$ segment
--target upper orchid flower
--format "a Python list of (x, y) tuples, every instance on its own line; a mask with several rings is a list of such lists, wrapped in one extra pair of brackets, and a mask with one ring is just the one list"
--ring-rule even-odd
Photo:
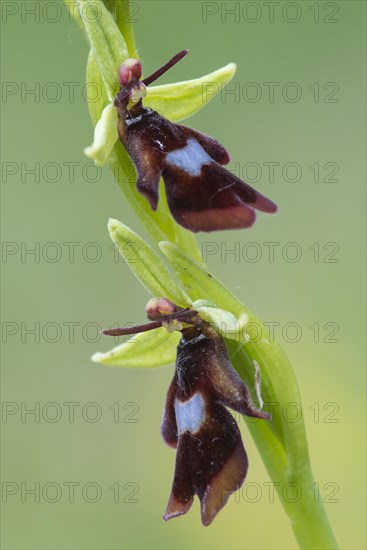
[(174, 218), (180, 225), (194, 232), (250, 227), (256, 219), (255, 209), (272, 214), (277, 210), (276, 205), (223, 167), (231, 159), (223, 146), (214, 139), (185, 126), (173, 123), (152, 109), (143, 106), (142, 99), (145, 95), (145, 86), (154, 81), (186, 54), (186, 49), (175, 56), (165, 65), (150, 76), (141, 81), (142, 70), (140, 62), (136, 59), (127, 59), (120, 68), (120, 90), (115, 100), (115, 105), (118, 115), (118, 131), (120, 139), (131, 157), (138, 173), (137, 188), (148, 200), (152, 209), (156, 210), (159, 197), (159, 180), (163, 177), (169, 207)]

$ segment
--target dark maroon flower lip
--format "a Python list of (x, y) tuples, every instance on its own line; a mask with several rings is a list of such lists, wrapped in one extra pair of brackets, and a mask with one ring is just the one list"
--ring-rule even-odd
[(181, 308), (165, 298), (153, 298), (147, 303), (146, 311), (151, 323), (127, 329), (111, 329), (103, 332), (108, 335), (120, 335), (155, 329), (168, 322), (180, 322), (181, 339), (177, 349), (177, 354), (175, 374), (168, 390), (161, 426), (161, 433), (166, 443), (177, 451), (174, 478), (170, 497), (163, 519), (167, 520), (185, 514), (191, 508), (195, 494), (199, 498), (201, 506), (201, 517), (203, 525), (209, 525), (226, 503), (231, 493), (240, 488), (244, 481), (248, 470), (248, 460), (237, 423), (227, 409), (231, 409), (245, 415), (260, 419), (270, 419), (270, 415), (256, 408), (252, 401), (250, 392), (233, 367), (228, 356), (224, 340), (209, 323), (201, 319), (197, 311)]
[[(120, 139), (130, 156), (137, 172), (137, 189), (148, 201), (153, 211), (157, 209), (159, 197), (159, 180), (163, 178), (169, 208), (176, 222), (194, 232), (246, 228), (251, 226), (256, 218), (256, 210), (268, 213), (276, 213), (277, 205), (223, 167), (231, 160), (226, 150), (217, 140), (185, 126), (173, 123), (156, 112), (143, 106), (142, 99), (146, 85), (152, 82), (187, 54), (186, 49), (172, 58), (167, 64), (141, 82), (141, 63), (137, 60), (129, 59), (120, 68), (120, 82), (121, 88), (115, 100), (119, 120), (118, 129)], [(137, 101), (131, 107), (129, 101)]]
[(177, 449), (175, 472), (172, 490), (164, 517), (165, 520), (184, 514), (190, 509), (195, 494), (200, 498), (202, 523), (208, 526), (220, 510), (226, 503), (231, 493), (240, 488), (245, 479), (248, 467), (248, 461), (238, 426), (226, 407), (256, 418), (269, 419), (270, 415), (257, 409), (252, 402), (248, 389), (231, 365), (223, 339), (209, 324), (203, 322), (198, 326), (184, 329), (178, 349), (175, 375), (168, 391), (161, 427), (162, 435), (167, 444)]

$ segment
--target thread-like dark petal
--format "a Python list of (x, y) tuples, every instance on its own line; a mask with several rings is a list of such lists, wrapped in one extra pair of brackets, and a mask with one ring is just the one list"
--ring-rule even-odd
[(168, 445), (174, 448), (177, 448), (178, 439), (177, 426), (176, 422), (174, 404), (175, 406), (175, 399), (177, 392), (177, 379), (176, 374), (172, 381), (168, 390), (165, 404), (161, 426), (161, 431), (163, 438)]

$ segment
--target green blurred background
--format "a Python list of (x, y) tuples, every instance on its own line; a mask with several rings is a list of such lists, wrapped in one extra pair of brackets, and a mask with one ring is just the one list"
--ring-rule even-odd
[[(2, 547), (11, 549), (203, 548), (297, 548), (296, 542), (279, 502), (269, 496), (269, 479), (243, 420), (239, 420), (250, 461), (246, 490), (232, 499), (209, 528), (201, 527), (197, 501), (188, 516), (165, 523), (161, 520), (169, 495), (176, 454), (162, 443), (159, 431), (162, 408), (174, 366), (146, 371), (108, 369), (90, 362), (91, 353), (108, 349), (112, 342), (98, 338), (97, 327), (144, 321), (144, 307), (148, 296), (122, 261), (116, 262), (105, 227), (109, 215), (144, 233), (141, 225), (125, 201), (108, 169), (96, 173), (82, 152), (92, 141), (92, 129), (82, 92), (88, 47), (61, 2), (2, 2), (3, 89), (2, 102), (3, 369), (2, 374)], [(198, 77), (234, 60), (239, 70), (229, 88), (237, 94), (220, 95), (188, 122), (193, 127), (219, 139), (232, 154), (232, 169), (237, 169), (280, 206), (277, 216), (260, 216), (252, 230), (198, 235), (201, 245), (214, 251), (207, 261), (213, 271), (265, 321), (276, 322), (275, 334), (290, 356), (299, 382), (315, 476), (341, 548), (365, 549), (364, 362), (364, 180), (365, 2), (275, 2), (273, 17), (267, 2), (148, 1), (134, 2), (135, 33), (146, 73), (152, 72), (178, 50), (188, 47), (191, 54), (160, 81), (161, 83)], [(278, 243), (273, 263), (269, 259), (269, 242)], [(297, 249), (288, 243), (296, 243), (300, 261), (289, 261)], [(268, 163), (277, 162), (272, 183)], [(276, 83), (273, 102), (269, 97), (270, 82)], [(26, 491), (39, 486), (39, 497)], [(296, 90), (303, 96), (291, 102)]]

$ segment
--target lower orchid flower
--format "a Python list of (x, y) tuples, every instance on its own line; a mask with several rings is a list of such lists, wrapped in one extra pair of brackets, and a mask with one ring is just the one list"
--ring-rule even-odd
[(164, 517), (165, 520), (184, 514), (190, 509), (195, 494), (199, 497), (201, 504), (201, 517), (204, 525), (209, 525), (220, 510), (226, 503), (230, 494), (241, 487), (247, 474), (248, 460), (236, 421), (228, 411), (227, 407), (247, 416), (263, 419), (270, 419), (270, 415), (257, 409), (254, 405), (247, 387), (234, 369), (229, 359), (224, 341), (220, 334), (194, 310), (180, 308), (165, 298), (154, 298), (147, 304), (147, 313), (152, 322), (129, 329), (112, 329), (103, 331), (107, 335), (118, 335), (155, 329), (164, 325), (168, 330), (179, 330), (182, 335), (177, 350), (176, 368), (174, 377), (168, 391), (161, 428), (162, 435), (167, 444), (177, 449), (176, 464), (172, 491)]

